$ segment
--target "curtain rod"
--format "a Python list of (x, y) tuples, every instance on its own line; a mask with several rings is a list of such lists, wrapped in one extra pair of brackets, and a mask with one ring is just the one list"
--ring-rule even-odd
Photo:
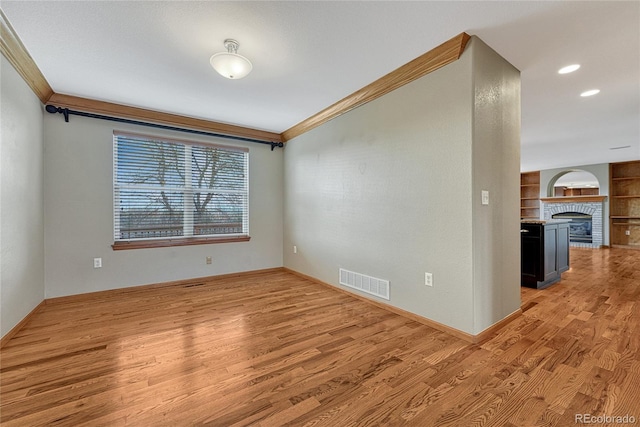
[(272, 152), (276, 147), (281, 148), (285, 145), (281, 142), (276, 142), (237, 136), (216, 133), (160, 124), (135, 120), (103, 115), (72, 110), (67, 108), (57, 107), (53, 105), (46, 105), (45, 110), (52, 114), (59, 113), (63, 115), (65, 122), (69, 122), (69, 115), (74, 115), (104, 120), (150, 127), (181, 132), (202, 135), (217, 137), (241, 141), (248, 142), (270, 145)]

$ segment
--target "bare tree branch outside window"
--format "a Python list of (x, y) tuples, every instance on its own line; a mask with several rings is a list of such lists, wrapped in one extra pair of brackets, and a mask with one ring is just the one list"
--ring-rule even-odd
[(117, 136), (114, 140), (114, 202), (119, 208), (114, 219), (116, 227), (116, 239), (154, 238), (161, 237), (178, 237), (185, 235), (184, 226), (189, 236), (246, 233), (248, 217), (247, 158), (248, 153), (214, 146), (191, 145), (147, 139)]

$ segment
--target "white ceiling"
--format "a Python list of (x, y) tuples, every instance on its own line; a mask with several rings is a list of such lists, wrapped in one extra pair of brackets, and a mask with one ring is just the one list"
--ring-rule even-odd
[[(422, 1), (338, 1), (231, 2), (213, 1), (26, 1), (0, 0), (0, 6), (55, 92), (96, 99), (277, 132), (285, 130), (463, 31), (478, 36), (522, 72), (522, 171), (640, 159), (640, 2), (600, 1), (575, 2), (559, 1)], [(216, 74), (209, 65), (209, 56), (224, 49), (222, 40), (235, 37), (240, 43), (239, 53), (253, 61), (253, 73), (241, 80), (230, 81)], [(556, 74), (559, 67), (580, 62), (581, 69), (569, 75)], [(580, 98), (581, 91), (598, 87), (602, 93), (590, 98)]]

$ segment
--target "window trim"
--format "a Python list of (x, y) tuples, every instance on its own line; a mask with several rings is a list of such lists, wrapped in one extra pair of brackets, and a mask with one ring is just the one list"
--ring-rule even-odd
[[(167, 247), (186, 246), (208, 244), (230, 243), (250, 241), (251, 238), (249, 234), (228, 234), (230, 235), (188, 236), (169, 238), (156, 238), (125, 240), (115, 240), (111, 246), (113, 251), (120, 250), (141, 249)], [(164, 142), (181, 144), (187, 147), (195, 146), (206, 147), (212, 147), (224, 150), (249, 154), (249, 148), (245, 147), (230, 146), (213, 143), (198, 141), (178, 139), (157, 135), (128, 132), (113, 130), (113, 136), (114, 142), (117, 137), (126, 137), (158, 140)], [(247, 177), (247, 206), (246, 219), (249, 220), (249, 196), (250, 192), (249, 185), (249, 164), (247, 159), (247, 167), (246, 171)], [(114, 169), (113, 179), (115, 182), (116, 174)], [(115, 151), (111, 156), (115, 159)], [(115, 221), (115, 217), (111, 218)]]
[(225, 243), (242, 242), (250, 241), (251, 237), (248, 235), (242, 235), (240, 236), (216, 237), (195, 237), (168, 239), (148, 239), (130, 240), (116, 241), (111, 246), (113, 250), (121, 250), (138, 249), (182, 246)]

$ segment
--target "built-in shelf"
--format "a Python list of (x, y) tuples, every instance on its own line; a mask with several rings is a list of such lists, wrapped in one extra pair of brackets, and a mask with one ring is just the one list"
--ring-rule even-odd
[(599, 195), (599, 188), (592, 187), (578, 188), (556, 187), (554, 189), (554, 197), (569, 197), (576, 196), (595, 195)]
[(618, 247), (627, 247), (640, 249), (640, 161), (632, 161), (630, 162), (622, 162), (610, 164), (610, 202), (611, 246)]
[(521, 173), (521, 182), (520, 186), (521, 196), (521, 209), (521, 219), (540, 219), (540, 203), (539, 199), (540, 191), (540, 171), (533, 172)]
[(612, 180), (615, 181), (631, 180), (635, 180), (640, 179), (640, 176), (630, 176), (626, 177), (612, 177)]

